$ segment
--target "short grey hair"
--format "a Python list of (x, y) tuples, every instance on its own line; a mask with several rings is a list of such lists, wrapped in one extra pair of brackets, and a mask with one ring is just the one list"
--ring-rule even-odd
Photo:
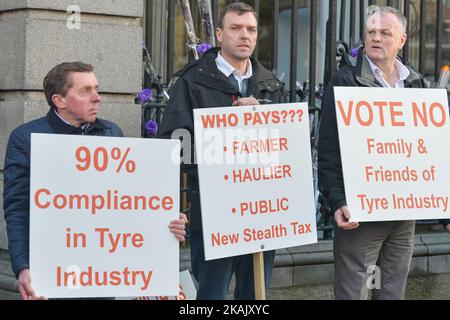
[(369, 18), (378, 13), (381, 15), (379, 16), (384, 16), (389, 13), (394, 14), (398, 19), (402, 27), (403, 34), (407, 32), (407, 28), (408, 22), (406, 17), (397, 9), (389, 6), (384, 6), (372, 5), (368, 7), (367, 12), (366, 26), (368, 29), (369, 23)]

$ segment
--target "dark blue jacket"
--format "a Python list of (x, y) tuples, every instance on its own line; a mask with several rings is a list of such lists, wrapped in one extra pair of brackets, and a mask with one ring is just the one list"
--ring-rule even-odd
[(30, 167), (31, 133), (40, 133), (82, 135), (123, 137), (121, 129), (115, 124), (105, 120), (97, 119), (89, 128), (84, 131), (80, 128), (73, 127), (63, 122), (55, 113), (52, 108), (45, 117), (26, 123), (13, 130), (10, 135), (6, 151), (4, 173), (4, 209), (9, 245), (9, 250), (13, 272), (17, 278), (22, 269), (29, 268), (29, 211)]

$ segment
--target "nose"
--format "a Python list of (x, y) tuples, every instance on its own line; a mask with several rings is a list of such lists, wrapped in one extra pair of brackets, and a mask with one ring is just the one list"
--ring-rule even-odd
[(375, 33), (374, 31), (373, 40), (374, 41), (378, 42), (381, 41), (381, 36), (380, 32), (376, 31)]
[(250, 33), (249, 32), (246, 28), (242, 28), (240, 33), (240, 37), (243, 38), (248, 38)]
[(93, 92), (92, 101), (95, 102), (100, 102), (101, 100), (101, 98), (99, 94), (95, 89)]

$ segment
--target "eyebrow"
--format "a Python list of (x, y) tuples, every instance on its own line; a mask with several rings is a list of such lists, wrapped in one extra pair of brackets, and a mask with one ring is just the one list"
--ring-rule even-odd
[(87, 89), (89, 89), (93, 88), (98, 89), (99, 88), (99, 84), (95, 86), (85, 86), (79, 89), (79, 91)]
[(229, 25), (233, 27), (233, 26), (242, 27), (255, 28), (256, 30), (257, 26), (252, 26), (241, 24), (232, 23), (232, 24)]
[(384, 31), (390, 31), (390, 29), (388, 28), (381, 29), (375, 28), (368, 28), (367, 31), (373, 31), (377, 30)]

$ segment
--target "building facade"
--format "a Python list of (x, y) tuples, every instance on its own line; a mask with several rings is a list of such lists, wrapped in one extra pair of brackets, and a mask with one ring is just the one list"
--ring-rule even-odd
[[(81, 61), (92, 64), (99, 83), (102, 100), (99, 117), (109, 119), (117, 123), (123, 130), (126, 136), (139, 137), (141, 116), (140, 108), (134, 104), (134, 97), (141, 88), (142, 82), (142, 42), (143, 36), (142, 19), (144, 11), (144, 4), (142, 0), (104, 0), (100, 1), (80, 0), (38, 0), (5, 0), (0, 2), (0, 194), (3, 194), (3, 173), (5, 149), (10, 132), (18, 125), (45, 115), (49, 109), (42, 89), (43, 78), (51, 68), (59, 63), (67, 61)], [(8, 245), (3, 214), (1, 214), (0, 223), (0, 298), (17, 298), (16, 283), (11, 270), (8, 253)], [(3, 213), (3, 197), (0, 197), (0, 206)]]

